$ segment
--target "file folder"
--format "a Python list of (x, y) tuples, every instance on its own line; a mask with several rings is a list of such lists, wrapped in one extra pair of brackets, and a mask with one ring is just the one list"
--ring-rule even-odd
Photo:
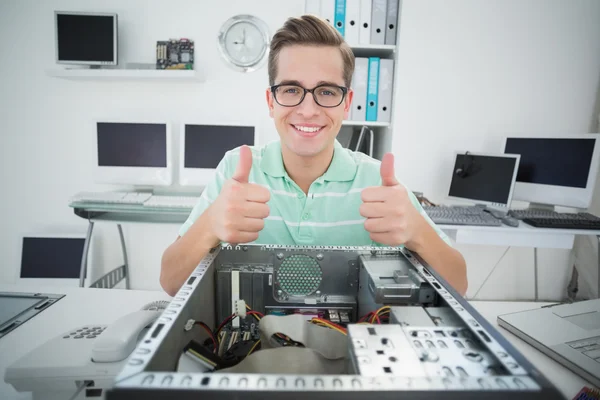
[(345, 36), (345, 18), (346, 4), (346, 0), (335, 0), (334, 26), (343, 37)]
[(399, 3), (401, 0), (388, 0), (387, 7), (386, 17), (387, 25), (386, 23), (385, 42), (386, 45), (396, 45), (397, 26), (399, 23)]
[(305, 0), (305, 14), (308, 14), (317, 16), (321, 16), (321, 0)]
[(351, 46), (355, 46), (359, 44), (359, 35), (360, 13), (360, 0), (346, 0), (345, 21), (345, 41)]
[(352, 103), (352, 111), (349, 119), (356, 121), (366, 121), (366, 111), (367, 91), (369, 68), (369, 58), (357, 57), (355, 60), (355, 68), (352, 80), (352, 86), (354, 93)]
[(376, 57), (369, 57), (369, 66), (367, 90), (367, 100), (366, 121), (377, 121), (378, 105), (378, 90), (379, 72), (380, 58)]
[(327, 21), (331, 26), (334, 26), (335, 18), (335, 9), (336, 3), (335, 5), (336, 0), (321, 0), (321, 8), (320, 13), (321, 17)]
[(387, 4), (387, 0), (373, 0), (373, 3), (371, 19), (371, 44), (381, 45), (385, 45), (386, 20)]
[(390, 59), (381, 59), (379, 67), (378, 96), (377, 102), (378, 104), (377, 121), (386, 122), (391, 122), (391, 113), (393, 85), (394, 69), (394, 60)]
[(366, 45), (370, 44), (371, 32), (371, 19), (373, 0), (359, 0), (359, 9), (360, 7), (359, 16), (359, 45)]

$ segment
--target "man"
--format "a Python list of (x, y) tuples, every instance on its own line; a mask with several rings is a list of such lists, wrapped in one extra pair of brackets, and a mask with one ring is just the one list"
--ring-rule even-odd
[(312, 245), (371, 245), (404, 246), (416, 252), (435, 269), (462, 295), (466, 292), (467, 284), (465, 261), (460, 253), (449, 245), (449, 240), (426, 215), (413, 194), (395, 179), (393, 154), (386, 154), (381, 163), (363, 154), (344, 149), (336, 139), (344, 119), (350, 110), (353, 93), (350, 87), (354, 66), (354, 55), (337, 30), (313, 15), (290, 19), (272, 38), (268, 63), (269, 82), (266, 97), (270, 115), (274, 121), (281, 140), (259, 147), (242, 146), (227, 153), (217, 168), (215, 180), (206, 187), (198, 204), (180, 230), (178, 239), (163, 253), (160, 283), (167, 293), (174, 295), (204, 256), (219, 243), (244, 243)]

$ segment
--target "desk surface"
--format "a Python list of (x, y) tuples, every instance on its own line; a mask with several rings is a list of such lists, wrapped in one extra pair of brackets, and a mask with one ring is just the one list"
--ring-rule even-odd
[[(17, 392), (9, 385), (4, 382), (4, 372), (8, 366), (32, 349), (72, 327), (89, 324), (109, 324), (124, 314), (141, 309), (145, 304), (157, 300), (171, 300), (166, 294), (158, 291), (80, 288), (76, 287), (9, 285), (0, 285), (0, 291), (60, 293), (67, 295), (50, 307), (4, 337), (0, 339), (0, 399), (31, 399), (30, 394)], [(497, 326), (496, 317), (501, 314), (536, 308), (547, 303), (515, 302), (495, 302), (475, 301), (470, 303), (489, 321), (534, 365), (570, 399), (584, 386), (589, 384), (581, 378), (510, 333)]]

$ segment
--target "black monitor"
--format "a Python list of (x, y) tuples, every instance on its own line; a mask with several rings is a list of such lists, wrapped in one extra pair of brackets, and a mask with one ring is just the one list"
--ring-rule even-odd
[(510, 204), (520, 157), (516, 155), (502, 154), (457, 153), (453, 169), (449, 191), (449, 197), (463, 200), (467, 200), (486, 205), (500, 207), (508, 207)]
[(180, 158), (179, 181), (180, 185), (206, 186), (212, 179), (219, 163), (227, 152), (243, 145), (254, 146), (256, 141), (254, 126), (248, 125), (184, 124), (182, 127), (180, 145)]
[(95, 13), (61, 12), (55, 11), (56, 62), (60, 64), (105, 65), (117, 65), (118, 61), (117, 30), (117, 14)]
[(600, 134), (574, 134), (570, 135), (529, 137), (506, 137), (502, 151), (512, 154), (519, 154), (521, 158), (513, 199), (552, 206), (562, 206), (585, 209), (589, 207), (593, 195), (600, 158)]
[(84, 247), (85, 239), (84, 235), (71, 234), (67, 235), (49, 234), (24, 235), (22, 243), (21, 261), (20, 278), (41, 278), (64, 279), (78, 279), (80, 276), (80, 271)]

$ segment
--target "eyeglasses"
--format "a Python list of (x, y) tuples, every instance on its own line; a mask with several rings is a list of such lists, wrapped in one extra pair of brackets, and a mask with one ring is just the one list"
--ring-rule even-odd
[(315, 101), (320, 107), (331, 108), (339, 106), (343, 101), (348, 91), (348, 88), (334, 85), (321, 85), (311, 89), (307, 89), (297, 85), (281, 84), (283, 85), (275, 85), (270, 88), (277, 103), (286, 107), (293, 107), (301, 104), (305, 97), (307, 92), (312, 94)]

